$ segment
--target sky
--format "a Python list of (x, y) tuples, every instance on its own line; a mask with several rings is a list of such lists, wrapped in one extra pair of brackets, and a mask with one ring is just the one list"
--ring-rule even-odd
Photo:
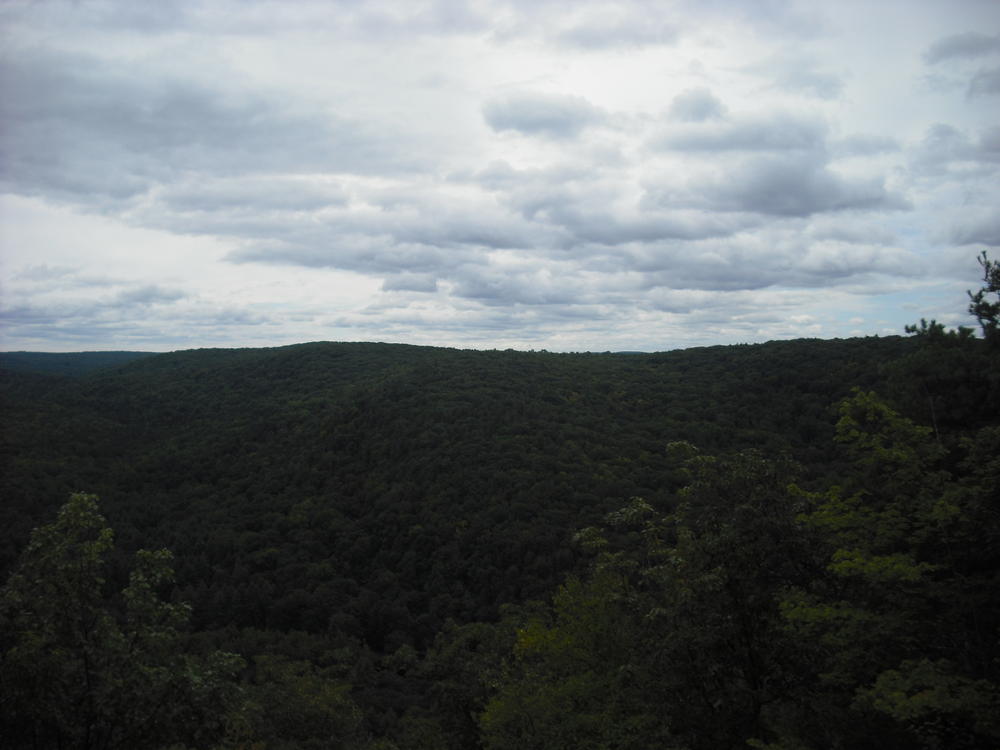
[(396, 342), (481, 349), (506, 348), (559, 351), (660, 350), (805, 337), (831, 338), (898, 334), (921, 318), (968, 325), (966, 290), (980, 288), (979, 252), (1000, 256), (1000, 4), (994, 0), (752, 0), (489, 1), (179, 0), (175, 2), (0, 0), (0, 350), (60, 351), (268, 346), (320, 340)]

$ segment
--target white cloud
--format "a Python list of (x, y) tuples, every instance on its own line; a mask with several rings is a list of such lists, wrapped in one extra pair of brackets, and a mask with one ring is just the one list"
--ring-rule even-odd
[(822, 121), (808, 117), (794, 116), (779, 112), (770, 114), (765, 118), (751, 118), (673, 128), (654, 142), (655, 147), (666, 149), (698, 151), (771, 151), (816, 150), (823, 149), (827, 133), (827, 126)]
[(496, 131), (516, 131), (530, 135), (542, 135), (554, 138), (573, 138), (587, 127), (601, 122), (605, 117), (600, 110), (579, 96), (542, 94), (527, 92), (489, 101), (484, 105), (483, 112), (487, 123)]
[[(0, 284), (5, 346), (15, 348), (133, 348), (280, 343), (313, 339), (370, 338), (457, 345), (613, 349), (654, 348), (799, 335), (844, 335), (909, 322), (976, 277), (960, 259), (976, 245), (998, 243), (1000, 133), (995, 124), (997, 37), (997, 6), (968, 0), (943, 10), (931, 1), (816, 5), (805, 0), (761, 3), (625, 0), (619, 3), (393, 1), (332, 4), (318, 0), (147, 4), (54, 1), (3, 4), (0, 117)], [(919, 309), (902, 309), (907, 289), (923, 289)], [(949, 85), (926, 87), (929, 73)]]

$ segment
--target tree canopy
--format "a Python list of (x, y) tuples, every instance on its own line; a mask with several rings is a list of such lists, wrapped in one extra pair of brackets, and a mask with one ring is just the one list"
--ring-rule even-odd
[(105, 571), (114, 536), (99, 513), (95, 496), (77, 493), (61, 509), (55, 522), (35, 531), (16, 568), (0, 592), (0, 716), (6, 746), (14, 748), (61, 747), (81, 749), (157, 748), (176, 743), (209, 748), (225, 734), (224, 721), (236, 696), (235, 674), (242, 664), (240, 658), (220, 651), (201, 656), (185, 651), (182, 630), (189, 616), (188, 606), (162, 600), (158, 592), (172, 581), (171, 556), (166, 550), (138, 552), (127, 586), (115, 595), (109, 594)]

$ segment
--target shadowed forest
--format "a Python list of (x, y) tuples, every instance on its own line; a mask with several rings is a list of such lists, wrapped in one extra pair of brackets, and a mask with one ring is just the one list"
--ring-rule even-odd
[(1000, 741), (1000, 266), (982, 254), (983, 287), (969, 297), (978, 330), (921, 322), (899, 337), (775, 342), (645, 354), (472, 351), (385, 344), (314, 343), (267, 349), (207, 349), (156, 355), (124, 352), (0, 355), (0, 582), (0, 735), (10, 748), (90, 748), (647, 749), (996, 748)]

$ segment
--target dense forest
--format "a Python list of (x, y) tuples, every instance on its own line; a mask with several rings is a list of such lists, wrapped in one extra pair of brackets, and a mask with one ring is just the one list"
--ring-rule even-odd
[(646, 749), (996, 748), (1000, 734), (1000, 266), (983, 255), (984, 284), (969, 300), (979, 330), (921, 322), (903, 336), (710, 347), (652, 354), (473, 351), (385, 344), (314, 343), (267, 349), (208, 349), (167, 353), (0, 354), (0, 582), (0, 735), (11, 748)]

